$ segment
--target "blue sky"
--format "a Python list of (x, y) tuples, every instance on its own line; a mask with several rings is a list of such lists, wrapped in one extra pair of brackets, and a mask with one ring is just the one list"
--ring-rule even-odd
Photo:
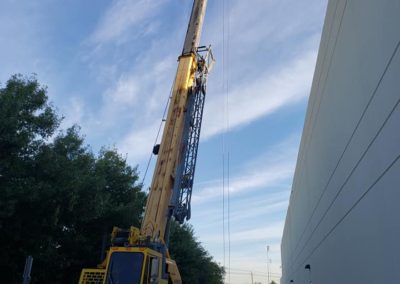
[[(199, 239), (217, 262), (228, 266), (227, 232), (225, 262), (223, 257), (222, 180), (223, 143), (225, 148), (225, 160), (229, 151), (230, 183), (230, 197), (231, 283), (250, 283), (250, 271), (254, 271), (254, 280), (266, 283), (266, 245), (270, 245), (271, 273), (280, 274), (280, 242), (308, 97), (311, 85), (326, 6), (326, 0), (225, 0), (225, 16), (223, 17), (223, 1), (209, 0), (201, 44), (212, 44), (217, 63), (209, 79), (208, 90), (193, 198), (191, 222)], [(192, 2), (188, 0), (131, 0), (61, 1), (51, 0), (29, 1), (1, 0), (0, 19), (0, 81), (2, 85), (14, 73), (28, 74), (36, 73), (40, 82), (47, 86), (50, 99), (65, 117), (62, 127), (66, 128), (75, 123), (80, 125), (87, 141), (96, 153), (103, 145), (116, 146), (132, 165), (138, 165), (142, 177), (160, 123), (177, 65), (176, 60), (181, 51)], [(151, 172), (145, 180), (149, 185)]]

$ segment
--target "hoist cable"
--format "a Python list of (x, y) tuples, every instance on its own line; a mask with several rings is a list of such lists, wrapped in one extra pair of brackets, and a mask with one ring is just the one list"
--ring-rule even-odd
[[(170, 101), (172, 97), (172, 93), (174, 84), (172, 84), (168, 98), (166, 102), (162, 117), (155, 140), (153, 146), (153, 150), (155, 145), (157, 145), (157, 143), (159, 136), (161, 132), (162, 126), (166, 119), (166, 117), (165, 117)], [(149, 168), (153, 155), (153, 151), (151, 151), (146, 168), (141, 184), (143, 186)], [(176, 78), (176, 75), (175, 76)]]

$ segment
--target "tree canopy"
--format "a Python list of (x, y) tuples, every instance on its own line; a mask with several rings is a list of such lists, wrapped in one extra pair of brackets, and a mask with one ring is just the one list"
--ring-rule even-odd
[(223, 283), (224, 269), (212, 260), (212, 258), (202, 246), (200, 242), (195, 238), (192, 226), (185, 224), (180, 226), (176, 223), (172, 223), (171, 230), (170, 244), (169, 247), (171, 253), (171, 257), (175, 260), (179, 268), (183, 283), (200, 284), (202, 283), (217, 284)]
[[(48, 101), (47, 90), (38, 83), (35, 77), (26, 78), (18, 74), (11, 77), (0, 91), (0, 242), (2, 246), (0, 253), (0, 269), (2, 273), (2, 283), (20, 283), (26, 256), (32, 255), (34, 259), (32, 271), (32, 283), (76, 283), (82, 267), (95, 267), (101, 260), (101, 245), (104, 235), (108, 238), (113, 225), (121, 227), (139, 226), (143, 212), (146, 196), (138, 182), (137, 168), (129, 166), (124, 158), (113, 148), (103, 148), (96, 156), (85, 143), (77, 125), (64, 131), (58, 130), (62, 119)], [(180, 227), (174, 224), (171, 239), (171, 253), (175, 256), (183, 277), (183, 283), (221, 283), (222, 271), (194, 238), (192, 229), (188, 226)], [(193, 274), (196, 269), (203, 272)]]

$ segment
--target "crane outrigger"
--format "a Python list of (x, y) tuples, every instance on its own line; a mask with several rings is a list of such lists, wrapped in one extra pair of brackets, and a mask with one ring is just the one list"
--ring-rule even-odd
[(210, 47), (199, 46), (201, 32), (207, 4), (207, 0), (194, 0), (190, 19), (182, 52), (178, 59), (178, 66), (166, 119), (161, 143), (153, 147), (153, 153), (158, 156), (147, 201), (144, 217), (140, 228), (132, 227), (127, 230), (114, 227), (111, 236), (111, 245), (106, 254), (104, 261), (95, 269), (83, 269), (78, 283), (83, 284), (101, 283), (106, 284), (142, 284), (155, 283), (162, 284), (172, 283), (177, 284), (182, 283), (177, 265), (170, 257), (168, 250), (168, 239), (170, 224), (174, 220), (182, 224), (185, 219), (189, 221), (191, 209), (190, 205), (200, 134), (206, 90), (207, 76), (212, 67), (214, 60)]

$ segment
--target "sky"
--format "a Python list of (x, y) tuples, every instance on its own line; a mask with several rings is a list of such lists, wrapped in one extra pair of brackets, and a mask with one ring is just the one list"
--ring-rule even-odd
[[(327, 0), (209, 0), (200, 45), (212, 45), (216, 63), (208, 81), (207, 94), (193, 193), (191, 223), (199, 240), (218, 263), (227, 267), (226, 283), (251, 283), (251, 273), (255, 282), (267, 283), (268, 265), (271, 278), (279, 283), (281, 273), (280, 244), (303, 125), (326, 10)], [(103, 147), (116, 147), (132, 166), (138, 166), (139, 175), (143, 178), (173, 81), (186, 30), (192, 4), (192, 0), (113, 0), (71, 1), (44, 0), (32, 1), (0, 0), (0, 87), (4, 85), (12, 74), (36, 75), (40, 83), (47, 86), (49, 99), (64, 117), (61, 127), (65, 129), (77, 123), (94, 153)], [(154, 156), (144, 182), (145, 188), (149, 186), (155, 161)]]

